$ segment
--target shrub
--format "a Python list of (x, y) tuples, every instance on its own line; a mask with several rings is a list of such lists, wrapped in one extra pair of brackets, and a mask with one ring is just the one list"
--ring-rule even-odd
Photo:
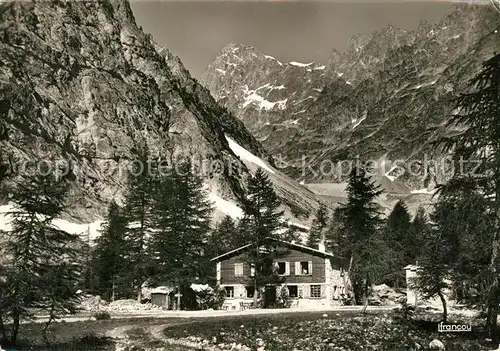
[(105, 311), (97, 311), (99, 312), (95, 312), (91, 315), (97, 320), (107, 320), (111, 319), (109, 312)]
[(288, 308), (290, 307), (292, 302), (288, 292), (288, 290), (286, 286), (280, 289), (280, 292), (275, 304), (274, 303), (274, 307), (279, 308)]
[(218, 287), (196, 290), (195, 292), (196, 296), (197, 308), (202, 310), (211, 309), (219, 309), (222, 307), (225, 297), (225, 290)]

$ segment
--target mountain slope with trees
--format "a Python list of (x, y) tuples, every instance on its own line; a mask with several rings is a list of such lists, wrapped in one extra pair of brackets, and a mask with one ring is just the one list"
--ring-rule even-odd
[[(64, 169), (70, 185), (70, 216), (79, 221), (99, 220), (112, 199), (123, 201), (127, 171), (139, 150), (146, 144), (150, 157), (160, 156), (172, 163), (181, 157), (190, 158), (203, 173), (205, 182), (215, 196), (241, 207), (245, 200), (245, 180), (250, 174), (248, 168), (230, 147), (227, 137), (272, 167), (274, 163), (267, 156), (260, 144), (231, 113), (216, 103), (208, 91), (193, 79), (177, 57), (158, 45), (138, 27), (127, 0), (91, 2), (9, 2), (0, 4), (1, 42), (0, 91), (1, 141), (0, 168), (6, 184), (23, 175), (35, 159), (45, 159)], [(288, 207), (297, 207), (305, 219), (310, 209), (318, 206), (312, 193), (282, 175), (273, 180)]]

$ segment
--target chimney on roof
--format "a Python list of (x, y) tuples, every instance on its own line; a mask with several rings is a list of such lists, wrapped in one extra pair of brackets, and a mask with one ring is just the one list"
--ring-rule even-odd
[(323, 241), (321, 241), (318, 245), (318, 250), (322, 252), (325, 252), (326, 250), (325, 245)]

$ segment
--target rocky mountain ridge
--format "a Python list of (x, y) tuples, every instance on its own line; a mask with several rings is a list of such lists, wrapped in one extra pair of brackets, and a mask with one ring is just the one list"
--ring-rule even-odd
[[(201, 80), (210, 90), (217, 100), (235, 114), (277, 159), (277, 163), (293, 178), (308, 183), (343, 182), (345, 175), (339, 162), (359, 159), (377, 162), (379, 182), (391, 193), (407, 193), (432, 186), (447, 176), (429, 169), (425, 158), (442, 158), (443, 154), (436, 151), (433, 142), (453, 131), (448, 131), (445, 125), (454, 108), (454, 98), (467, 87), (467, 82), (480, 68), (482, 63), (500, 49), (500, 14), (491, 6), (458, 5), (435, 26), (424, 22), (414, 31), (406, 31), (389, 26), (371, 34), (352, 37), (344, 54), (334, 50), (327, 64), (323, 67), (316, 63), (300, 66), (300, 74), (289, 70), (288, 65), (278, 65), (253, 48), (231, 45), (251, 54), (228, 59), (226, 48), (207, 69)], [(420, 170), (415, 174), (410, 174), (408, 165), (413, 163)], [(249, 100), (266, 102), (267, 109)], [(396, 160), (405, 164), (397, 167)]]
[(32, 167), (37, 159), (56, 166), (62, 159), (68, 178), (72, 183), (70, 217), (78, 221), (92, 221), (102, 217), (110, 200), (122, 198), (128, 168), (139, 146), (147, 145), (152, 154), (173, 161), (185, 156), (206, 166), (204, 175), (211, 198), (219, 210), (227, 214), (234, 214), (244, 201), (246, 180), (259, 162), (269, 167), (271, 177), (290, 217), (306, 221), (310, 211), (319, 205), (313, 194), (273, 168), (273, 163), (260, 144), (246, 129), (242, 123), (216, 102), (207, 90), (192, 78), (179, 59), (157, 44), (137, 26), (128, 2), (121, 0), (89, 2), (11, 2), (0, 4), (1, 43), (0, 48), (0, 135), (0, 169), (9, 182), (26, 174), (25, 165)]

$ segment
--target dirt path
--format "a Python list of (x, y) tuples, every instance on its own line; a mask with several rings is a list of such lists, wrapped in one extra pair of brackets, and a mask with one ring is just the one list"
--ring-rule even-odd
[[(185, 347), (192, 347), (197, 349), (195, 344), (178, 343), (178, 340), (167, 338), (164, 334), (164, 330), (169, 327), (185, 325), (193, 323), (197, 321), (180, 321), (176, 322), (145, 325), (128, 324), (116, 327), (106, 332), (106, 336), (112, 338), (116, 343), (116, 350), (126, 350), (128, 346), (138, 346), (137, 343), (143, 344), (146, 343), (152, 343), (156, 342), (163, 345), (167, 345), (178, 344)], [(127, 333), (133, 330), (139, 330), (144, 332), (144, 335), (141, 335), (141, 340), (137, 340), (131, 339)]]

